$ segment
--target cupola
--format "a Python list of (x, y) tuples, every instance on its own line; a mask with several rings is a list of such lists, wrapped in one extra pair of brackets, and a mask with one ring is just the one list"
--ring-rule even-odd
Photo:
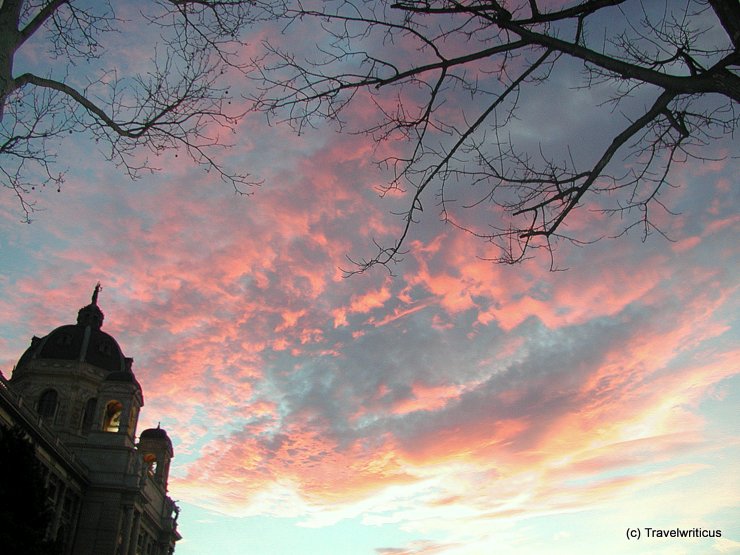
[(157, 428), (150, 428), (143, 431), (140, 436), (137, 448), (141, 454), (150, 476), (166, 490), (168, 480), (170, 461), (174, 457), (174, 453), (171, 441), (165, 430), (158, 425)]
[(32, 360), (49, 360), (86, 362), (107, 372), (131, 371), (133, 359), (125, 357), (115, 339), (101, 330), (104, 315), (97, 303), (101, 285), (97, 283), (92, 296), (91, 303), (78, 311), (77, 323), (60, 326), (44, 337), (33, 337), (30, 346), (22, 356), (17, 365), (20, 370)]

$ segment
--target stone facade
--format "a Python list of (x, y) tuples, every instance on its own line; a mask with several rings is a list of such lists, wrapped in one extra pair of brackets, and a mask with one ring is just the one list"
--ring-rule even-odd
[(66, 555), (168, 555), (174, 552), (175, 542), (180, 539), (177, 527), (178, 508), (167, 495), (167, 484), (171, 459), (174, 455), (171, 442), (165, 431), (159, 427), (144, 430), (136, 440), (137, 421), (144, 402), (142, 390), (132, 371), (133, 360), (124, 356), (116, 340), (102, 330), (103, 314), (97, 304), (100, 287), (96, 287), (90, 304), (80, 309), (76, 324), (61, 326), (42, 338), (34, 337), (7, 381), (3, 376), (0, 385), (0, 426), (6, 429), (15, 426), (23, 429), (35, 448), (37, 457), (43, 466), (49, 504), (53, 507), (53, 518), (47, 536), (60, 542)]

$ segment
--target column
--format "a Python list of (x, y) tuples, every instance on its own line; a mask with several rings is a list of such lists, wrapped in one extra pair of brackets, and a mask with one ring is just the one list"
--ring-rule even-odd
[(121, 542), (119, 552), (122, 555), (127, 555), (129, 548), (129, 542), (131, 534), (132, 525), (133, 509), (133, 505), (125, 505), (123, 509), (124, 511), (124, 525), (121, 534)]
[(134, 524), (131, 532), (129, 546), (129, 550), (127, 555), (136, 555), (136, 551), (138, 542), (138, 538), (140, 530), (141, 518), (141, 512), (137, 511), (136, 510), (135, 515)]

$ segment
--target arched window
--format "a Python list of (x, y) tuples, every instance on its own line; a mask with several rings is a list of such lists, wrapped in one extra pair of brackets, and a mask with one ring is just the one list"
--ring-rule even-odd
[(103, 430), (107, 432), (118, 432), (120, 427), (120, 422), (123, 406), (121, 402), (114, 400), (108, 402), (106, 406)]
[(56, 344), (64, 346), (68, 346), (72, 344), (72, 337), (71, 335), (66, 333), (61, 333), (56, 339)]
[(95, 420), (95, 415), (97, 403), (97, 398), (89, 398), (86, 404), (83, 415), (82, 424), (82, 433), (88, 433), (92, 428), (93, 424)]
[(153, 453), (148, 453), (144, 455), (143, 459), (147, 468), (149, 474), (152, 476), (156, 475), (158, 461), (156, 455)]
[(53, 418), (56, 412), (58, 401), (58, 395), (56, 391), (52, 389), (46, 389), (41, 395), (38, 400), (37, 411), (40, 416), (44, 418)]

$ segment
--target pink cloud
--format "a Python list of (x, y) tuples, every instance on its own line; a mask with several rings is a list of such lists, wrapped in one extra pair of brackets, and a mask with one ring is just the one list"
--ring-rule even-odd
[(392, 409), (393, 414), (400, 415), (418, 411), (433, 411), (441, 409), (450, 401), (458, 398), (462, 390), (462, 387), (453, 385), (445, 386), (428, 386), (421, 384), (413, 384), (412, 387), (411, 397), (398, 402)]
[[(516, 518), (587, 509), (645, 488), (699, 475), (710, 455), (723, 447), (701, 407), (737, 369), (727, 314), (737, 292), (731, 278), (737, 217), (727, 212), (730, 181), (715, 181), (716, 202), (706, 204), (706, 218), (680, 220), (681, 241), (665, 248), (614, 240), (579, 251), (562, 245), (570, 271), (551, 274), (539, 260), (512, 269), (486, 262), (486, 247), (436, 224), (434, 216), (413, 230), (416, 241), (394, 280), (380, 272), (348, 280), (340, 279), (345, 254), (365, 253), (373, 238), (394, 237), (399, 221), (387, 212), (406, 200), (398, 191), (378, 205), (374, 188), (381, 178), (367, 174), (373, 156), (397, 153), (397, 145), (385, 145), (377, 152), (364, 138), (316, 134), (304, 139), (262, 129), (251, 119), (240, 126), (271, 147), (263, 151), (253, 139), (226, 154), (246, 165), (260, 164), (269, 181), (249, 199), (238, 197), (179, 163), (153, 183), (101, 191), (72, 186), (43, 231), (56, 243), (39, 252), (32, 237), (21, 244), (34, 264), (2, 280), (1, 320), (13, 323), (13, 337), (0, 340), (0, 349), (9, 369), (31, 337), (73, 320), (99, 278), (107, 329), (132, 357), (147, 400), (140, 425), (164, 424), (177, 444), (172, 489), (179, 498), (226, 512), (299, 516), (336, 511), (339, 518), (382, 516), (421, 530), (432, 520), (445, 520), (463, 528)], [(581, 231), (601, 233), (599, 216), (583, 213), (572, 223)], [(444, 551), (445, 545), (419, 542), (398, 549), (411, 553)]]

